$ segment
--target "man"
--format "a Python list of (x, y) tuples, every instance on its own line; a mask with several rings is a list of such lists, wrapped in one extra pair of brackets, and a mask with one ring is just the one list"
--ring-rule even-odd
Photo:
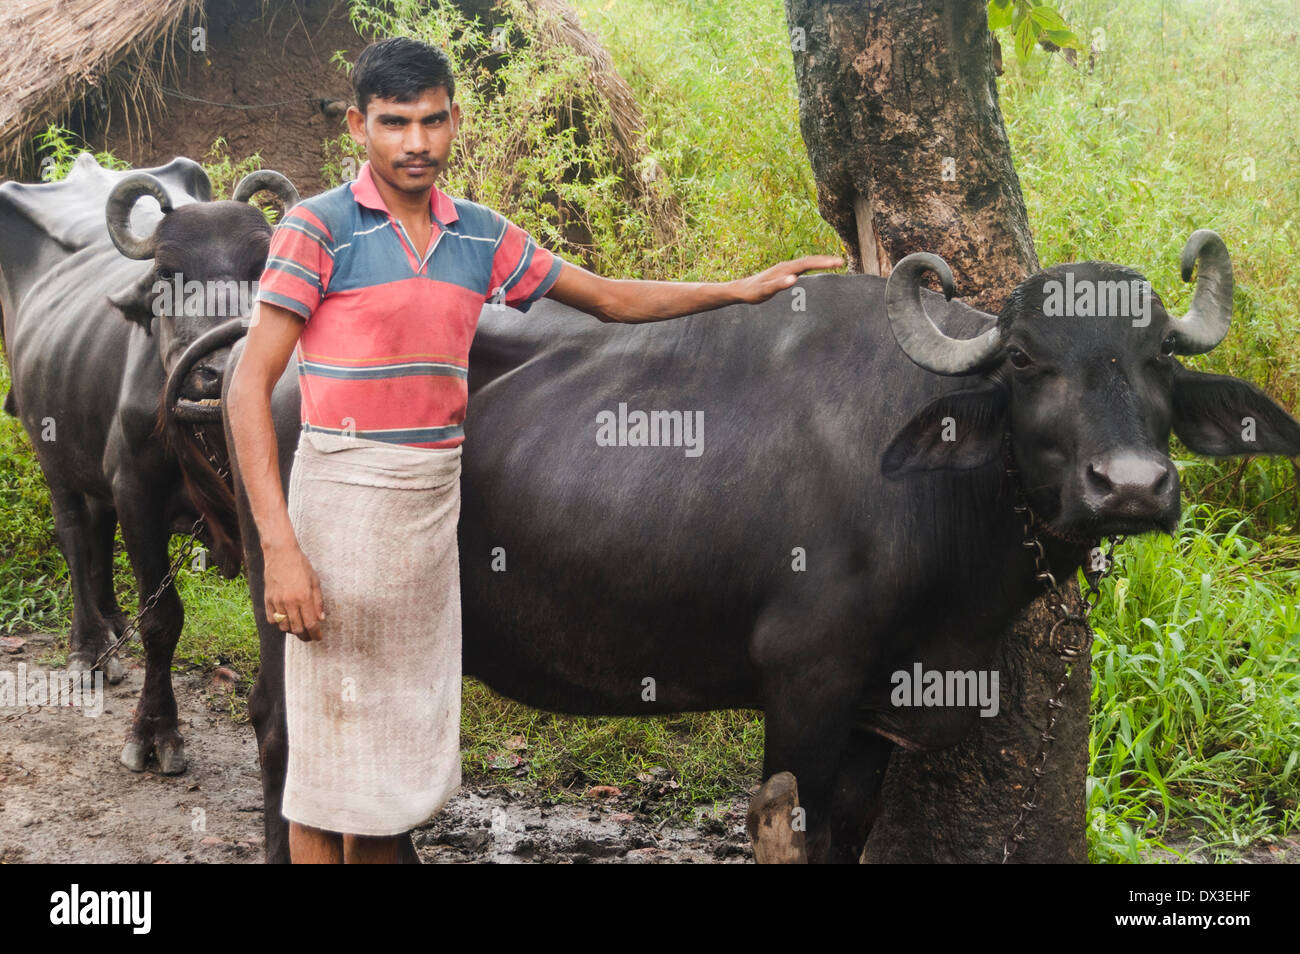
[[(299, 638), (286, 645), (286, 708), (290, 752), (283, 811), (289, 822), (293, 862), (396, 862), (403, 834), (438, 810), (459, 786), (460, 618), (456, 526), (469, 348), (481, 307), (489, 298), (524, 311), (545, 295), (606, 321), (650, 322), (769, 298), (809, 269), (841, 267), (837, 256), (809, 256), (727, 284), (607, 280), (559, 259), (490, 208), (443, 194), (434, 183), (447, 163), (462, 117), (445, 53), (407, 38), (389, 38), (366, 47), (353, 70), (356, 103), (346, 114), (351, 134), (368, 156), (355, 181), (307, 200), (289, 212), (274, 234), (244, 353), (232, 378), (229, 400), (232, 432), (265, 559), (265, 616)], [(303, 427), (286, 502), (282, 492), (270, 408), (272, 389), (295, 351), (300, 375)]]

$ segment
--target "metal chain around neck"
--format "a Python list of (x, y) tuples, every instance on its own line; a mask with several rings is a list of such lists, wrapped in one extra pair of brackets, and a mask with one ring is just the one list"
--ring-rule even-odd
[(1002, 863), (1006, 864), (1026, 839), (1024, 828), (1030, 814), (1039, 807), (1037, 800), (1039, 782), (1043, 779), (1052, 744), (1055, 740), (1053, 733), (1064, 705), (1064, 695), (1069, 683), (1075, 661), (1087, 655), (1089, 661), (1093, 632), (1088, 620), (1100, 597), (1099, 583), (1112, 571), (1114, 550), (1124, 537), (1116, 535), (1103, 553), (1098, 541), (1092, 541), (1084, 571), (1088, 592), (1068, 607), (1066, 591), (1051, 572), (1039, 530), (1051, 531), (1030, 506), (1008, 445), (1005, 451), (1005, 469), (1016, 490), (1016, 503), (1013, 508), (1023, 520), (1023, 546), (1032, 552), (1035, 565), (1035, 578), (1042, 583), (1050, 612), (1054, 620), (1048, 635), (1048, 644), (1064, 662), (1064, 670), (1047, 702), (1048, 715), (1030, 771), (1031, 778), (1025, 789), (1018, 815), (1004, 840)]

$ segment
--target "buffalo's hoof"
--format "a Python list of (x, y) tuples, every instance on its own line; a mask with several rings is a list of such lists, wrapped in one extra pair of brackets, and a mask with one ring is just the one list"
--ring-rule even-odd
[(123, 748), (120, 759), (121, 763), (131, 771), (137, 773), (143, 772), (151, 748), (144, 743), (132, 741), (128, 741)]
[(125, 668), (115, 655), (107, 659), (103, 666), (103, 670), (105, 678), (109, 684), (114, 685), (118, 684), (123, 681), (125, 674)]
[(187, 767), (183, 742), (180, 738), (173, 740), (158, 742), (155, 747), (155, 751), (161, 771), (164, 775), (178, 775), (184, 773)]
[(151, 754), (156, 757), (160, 772), (165, 775), (176, 775), (183, 774), (187, 767), (183, 739), (178, 738), (151, 743), (129, 740), (124, 746), (120, 759), (121, 763), (130, 770), (137, 773), (143, 772)]
[[(66, 666), (69, 673), (93, 671), (95, 656), (85, 652), (77, 652), (69, 655)], [(100, 670), (104, 673), (104, 677), (109, 684), (117, 685), (126, 677), (124, 667), (115, 655), (106, 660)]]
[(187, 768), (183, 739), (175, 729), (153, 729), (147, 726), (143, 728), (135, 727), (129, 732), (120, 759), (123, 765), (134, 772), (143, 772), (151, 755), (156, 758), (159, 771), (165, 775), (178, 775), (183, 773)]

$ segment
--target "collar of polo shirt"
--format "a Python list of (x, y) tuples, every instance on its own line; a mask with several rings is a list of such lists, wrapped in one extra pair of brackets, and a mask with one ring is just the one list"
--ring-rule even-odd
[[(356, 178), (350, 186), (354, 199), (361, 205), (391, 215), (374, 183), (368, 159), (362, 165)], [(452, 199), (440, 190), (435, 183), (431, 188), (431, 214), (443, 229), (459, 219)]]

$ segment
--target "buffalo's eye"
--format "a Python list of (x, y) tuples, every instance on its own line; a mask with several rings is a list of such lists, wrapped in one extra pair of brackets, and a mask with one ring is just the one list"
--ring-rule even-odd
[(1165, 357), (1171, 357), (1174, 355), (1176, 346), (1176, 336), (1171, 332), (1163, 341), (1161, 347), (1161, 354)]
[(160, 266), (157, 270), (158, 277), (165, 281), (170, 281), (174, 276), (174, 270), (165, 266)]
[(1024, 369), (1028, 367), (1032, 364), (1032, 359), (1023, 350), (1014, 347), (1009, 349), (1008, 354), (1009, 359), (1013, 367), (1017, 369)]

